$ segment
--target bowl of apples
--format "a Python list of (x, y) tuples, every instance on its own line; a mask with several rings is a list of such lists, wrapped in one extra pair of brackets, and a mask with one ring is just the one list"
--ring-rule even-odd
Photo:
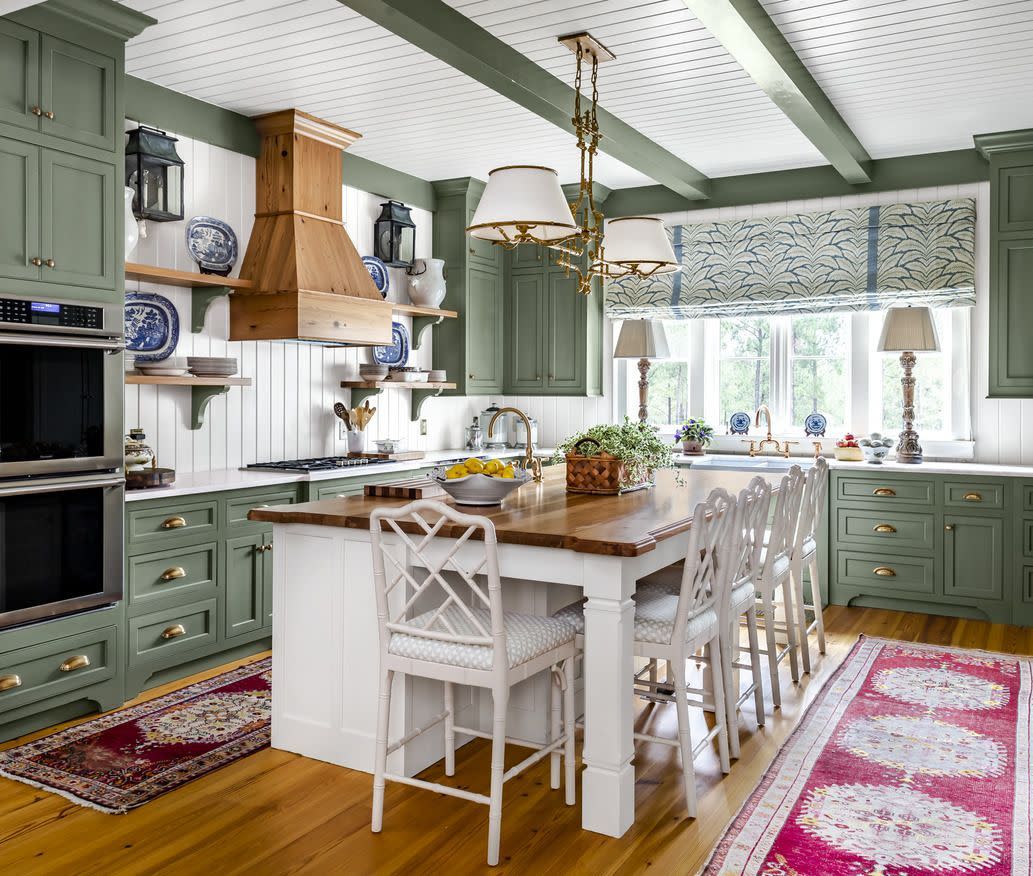
[(856, 437), (852, 433), (847, 433), (843, 438), (836, 442), (834, 451), (835, 457), (838, 461), (855, 462), (860, 462), (864, 460), (863, 452)]
[(483, 460), (473, 457), (448, 467), (440, 467), (434, 472), (433, 479), (460, 505), (498, 505), (511, 493), (528, 481), (531, 475), (523, 469), (497, 459)]

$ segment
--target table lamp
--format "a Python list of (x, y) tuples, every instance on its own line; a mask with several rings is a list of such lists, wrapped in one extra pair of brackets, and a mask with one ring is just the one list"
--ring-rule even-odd
[(913, 373), (917, 352), (936, 352), (940, 350), (937, 332), (930, 309), (925, 306), (909, 306), (889, 309), (886, 315), (877, 348), (878, 352), (901, 352), (900, 360), (903, 371), (901, 382), (903, 393), (903, 428), (896, 450), (897, 461), (904, 463), (921, 463), (923, 456), (917, 433), (914, 428), (915, 412), (915, 380)]
[(651, 359), (665, 359), (669, 357), (669, 349), (662, 323), (644, 319), (625, 319), (621, 326), (613, 356), (616, 359), (638, 359), (639, 378), (639, 405), (638, 420), (643, 423), (647, 421), (648, 373)]

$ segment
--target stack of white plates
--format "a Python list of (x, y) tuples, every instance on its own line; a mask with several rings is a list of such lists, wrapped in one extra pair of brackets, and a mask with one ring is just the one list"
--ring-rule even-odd
[(134, 363), (137, 371), (148, 376), (177, 377), (186, 375), (188, 371), (188, 364), (185, 357), (170, 357), (163, 360), (138, 362)]
[(187, 362), (190, 372), (196, 376), (213, 377), (227, 377), (235, 375), (238, 370), (237, 359), (224, 357), (188, 357)]

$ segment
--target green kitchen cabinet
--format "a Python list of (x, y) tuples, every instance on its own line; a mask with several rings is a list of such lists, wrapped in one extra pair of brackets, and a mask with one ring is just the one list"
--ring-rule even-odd
[(549, 394), (572, 392), (585, 392), (587, 375), (586, 346), (588, 299), (577, 291), (578, 280), (575, 274), (567, 275), (559, 271), (553, 270), (548, 273), (548, 285), (545, 304), (546, 328), (545, 364), (546, 372), (545, 387)]
[(990, 228), (989, 341), (989, 397), (1006, 398), (1033, 398), (1033, 347), (1028, 340), (1028, 327), (1033, 321), (1033, 129), (975, 136), (976, 146), (990, 163)]
[(41, 222), (40, 217), (40, 147), (14, 140), (0, 138), (0, 202), (3, 206), (4, 215), (0, 225), (0, 277), (17, 280), (40, 280), (41, 266), (33, 264), (33, 259), (38, 259), (41, 252), (40, 241)]
[(6, 18), (0, 18), (0, 124), (6, 124), (30, 130), (39, 130), (40, 117), (32, 111), (39, 106), (40, 81), (40, 33)]
[(43, 35), (40, 53), (41, 71), (40, 82), (41, 130), (47, 134), (107, 151), (115, 151), (123, 132), (122, 120), (116, 111), (115, 94), (116, 80), (119, 75), (117, 58), (53, 36)]
[(226, 547), (224, 634), (227, 639), (257, 630), (265, 625), (264, 594), (264, 576), (267, 532), (227, 539)]
[(548, 278), (540, 269), (526, 270), (512, 270), (508, 284), (506, 309), (507, 320), (505, 390), (514, 394), (534, 394), (544, 387), (545, 374), (544, 361), (545, 315), (545, 285)]
[(466, 318), (466, 334), (467, 366), (466, 383), (468, 393), (472, 394), (497, 392), (502, 388), (503, 376), (503, 317), (504, 309), (501, 278), (497, 270), (474, 266), (469, 269), (469, 285), (470, 293), (467, 299)]
[(999, 601), (1005, 598), (1004, 566), (1004, 521), (998, 517), (952, 514), (944, 515), (943, 564), (943, 595), (948, 598), (957, 597)]

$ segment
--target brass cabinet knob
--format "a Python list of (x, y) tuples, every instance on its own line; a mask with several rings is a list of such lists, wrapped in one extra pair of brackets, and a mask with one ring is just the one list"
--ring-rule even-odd
[(56, 267), (56, 263), (53, 258), (49, 258), (44, 261), (44, 263), (46, 266), (52, 269)]
[(946, 532), (947, 531), (953, 531), (954, 528), (952, 524), (946, 524), (944, 528)]
[(963, 500), (973, 502), (982, 502), (982, 495), (977, 492), (968, 492), (963, 495)]
[(167, 628), (161, 633), (161, 637), (167, 640), (179, 637), (186, 633), (185, 627), (181, 624), (176, 624)]
[(881, 523), (873, 527), (873, 532), (880, 533), (896, 533), (897, 529), (893, 526), (885, 523)]
[(475, 374), (471, 373), (468, 376), (469, 379), (475, 379)]
[(881, 577), (896, 577), (896, 572), (892, 569), (885, 566), (881, 566), (873, 569), (874, 574)]
[(30, 259), (31, 265), (38, 267), (42, 266), (43, 262), (41, 258), (37, 257)]
[(53, 111), (45, 111), (44, 113), (43, 111), (43, 116), (49, 120), (53, 120), (55, 117), (55, 115)]
[(91, 665), (91, 661), (87, 655), (76, 655), (67, 659), (59, 665), (60, 672), (71, 672)]
[(22, 681), (19, 675), (15, 674), (9, 674), (7, 675), (0, 676), (0, 692), (2, 692), (22, 686)]
[(41, 107), (37, 106), (32, 106), (29, 111), (34, 115), (38, 117), (42, 116), (43, 114)]
[(181, 516), (177, 515), (166, 519), (160, 524), (160, 528), (166, 530), (185, 527), (187, 524), (186, 520)]
[(268, 543), (263, 546), (265, 550), (266, 551), (270, 551), (274, 548), (272, 543)]
[(186, 576), (185, 570), (181, 567), (171, 567), (160, 575), (160, 580), (166, 582), (182, 578)]
[(882, 487), (884, 488), (878, 488), (873, 491), (873, 496), (886, 497), (892, 497), (896, 496), (896, 491), (890, 488)]

